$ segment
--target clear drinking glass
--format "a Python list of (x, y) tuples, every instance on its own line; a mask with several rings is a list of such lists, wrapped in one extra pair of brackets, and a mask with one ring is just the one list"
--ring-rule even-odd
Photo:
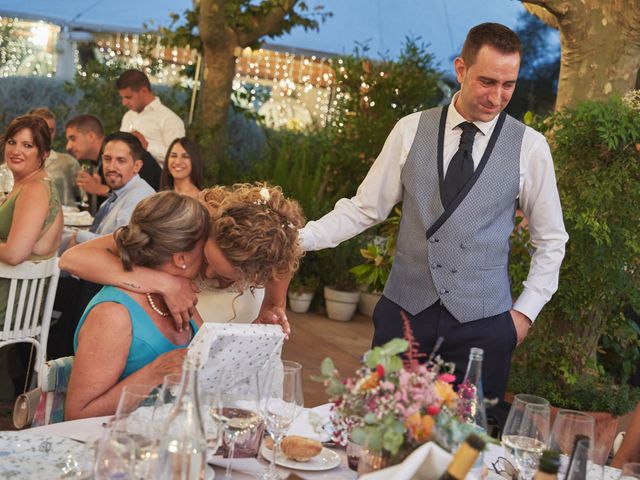
[[(207, 442), (207, 448), (210, 454), (215, 454), (220, 446), (222, 439), (222, 425), (214, 418), (213, 413), (218, 410), (221, 399), (221, 395), (219, 390), (213, 390), (209, 391), (201, 389), (199, 393), (199, 403), (203, 425)], [(153, 416), (154, 427), (159, 434), (163, 429), (169, 414), (177, 399), (182, 379), (182, 374), (169, 374), (165, 376), (162, 386), (159, 391)]]
[(230, 480), (232, 468), (233, 459), (236, 454), (236, 445), (240, 438), (247, 439), (253, 436), (261, 421), (258, 410), (260, 391), (255, 373), (237, 370), (225, 370), (224, 375), (228, 385), (220, 392), (219, 399), (211, 408), (211, 416), (223, 426), (225, 438), (229, 446), (227, 468), (225, 474), (225, 480)]
[(573, 451), (576, 435), (582, 435), (588, 439), (589, 449), (589, 460), (592, 460), (592, 452), (594, 441), (595, 419), (591, 416), (581, 412), (566, 409), (562, 409), (557, 412), (550, 436), (549, 447), (561, 453), (561, 462), (559, 474), (566, 475), (568, 466), (569, 459)]
[(275, 465), (282, 439), (293, 421), (300, 413), (303, 406), (302, 367), (298, 362), (283, 361), (282, 379), (276, 371), (271, 374), (271, 381), (267, 382), (268, 387), (260, 404), (267, 430), (274, 440), (270, 468), (260, 477), (264, 480), (278, 480), (283, 478), (277, 472)]
[(519, 478), (523, 480), (531, 480), (537, 468), (539, 459), (548, 442), (550, 425), (550, 405), (546, 399), (532, 395), (520, 394), (515, 396), (514, 401), (509, 412), (502, 435), (502, 442), (508, 460), (519, 469)]
[(123, 388), (112, 427), (112, 431), (126, 436), (133, 442), (132, 449), (132, 478), (139, 479), (145, 479), (153, 476), (157, 465), (158, 452), (153, 419), (154, 407), (159, 393), (150, 385), (130, 385)]

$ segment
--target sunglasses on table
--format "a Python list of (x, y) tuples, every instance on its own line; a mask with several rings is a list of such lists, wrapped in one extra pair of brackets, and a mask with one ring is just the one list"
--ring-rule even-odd
[(494, 462), (493, 461), (491, 465), (496, 474), (506, 479), (513, 480), (517, 480), (519, 472), (517, 468), (507, 459), (501, 456)]

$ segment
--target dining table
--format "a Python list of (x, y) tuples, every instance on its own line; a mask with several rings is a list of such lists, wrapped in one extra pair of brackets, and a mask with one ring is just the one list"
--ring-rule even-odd
[[(74, 462), (87, 448), (85, 444), (97, 440), (103, 435), (111, 420), (111, 415), (63, 422), (17, 431), (0, 431), (0, 478), (14, 478), (23, 480), (49, 478), (74, 478)], [(297, 468), (276, 467), (283, 478), (311, 480), (353, 480), (357, 478), (357, 473), (349, 468), (345, 449), (337, 446), (331, 446), (327, 449), (339, 457), (339, 463), (332, 469), (310, 471), (304, 463)], [(320, 437), (321, 433), (318, 428), (329, 418), (330, 405), (326, 404), (313, 408), (305, 408), (301, 414), (292, 425), (289, 433)], [(233, 479), (239, 480), (257, 479), (268, 468), (269, 462), (261, 454), (257, 458), (233, 459)], [(487, 467), (489, 480), (503, 479), (490, 467), (504, 452), (502, 446), (495, 444), (488, 447), (483, 454), (483, 462)], [(223, 479), (228, 460), (219, 455), (209, 455), (208, 460), (209, 468), (206, 480), (213, 478)], [(619, 470), (605, 466), (604, 473), (598, 480), (616, 480), (619, 475)], [(476, 478), (469, 474), (468, 479)]]

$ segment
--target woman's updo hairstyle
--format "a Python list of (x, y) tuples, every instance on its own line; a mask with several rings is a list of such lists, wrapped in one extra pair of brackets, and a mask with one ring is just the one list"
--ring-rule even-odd
[(130, 271), (134, 265), (153, 268), (161, 265), (171, 259), (172, 255), (182, 252), (187, 252), (193, 249), (198, 241), (208, 233), (210, 223), (208, 212), (199, 201), (191, 197), (171, 191), (165, 191), (150, 196), (142, 200), (133, 211), (129, 224), (119, 228), (114, 232), (114, 236), (122, 263), (125, 270)]
[(227, 260), (241, 272), (241, 279), (236, 282), (236, 289), (243, 289), (251, 286), (262, 287), (272, 280), (294, 273), (304, 252), (298, 242), (298, 230), (305, 223), (299, 205), (296, 201), (286, 198), (280, 188), (258, 183), (255, 184), (236, 184), (232, 188), (220, 187), (206, 189), (201, 193), (201, 198), (211, 213), (210, 237), (221, 250)]

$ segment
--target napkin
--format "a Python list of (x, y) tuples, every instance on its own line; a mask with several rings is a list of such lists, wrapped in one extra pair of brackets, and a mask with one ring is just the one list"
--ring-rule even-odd
[(92, 226), (93, 218), (90, 213), (86, 211), (76, 212), (70, 211), (72, 212), (64, 212), (64, 224), (68, 226)]
[(404, 460), (401, 464), (364, 475), (359, 480), (387, 480), (392, 478), (395, 480), (438, 480), (454, 457), (433, 442), (428, 442), (417, 449)]
[(309, 409), (304, 409), (301, 413), (292, 423), (286, 435), (297, 435), (309, 438), (322, 442), (328, 441), (332, 435), (324, 427), (328, 425), (330, 420), (331, 404), (324, 404), (317, 407)]
[(230, 388), (233, 384), (233, 372), (244, 372), (248, 375), (263, 368), (278, 371), (282, 369), (280, 358), (284, 337), (284, 333), (279, 325), (245, 324), (230, 324), (204, 323), (200, 328), (190, 344), (188, 355), (200, 365), (199, 382), (203, 389), (223, 389)]

